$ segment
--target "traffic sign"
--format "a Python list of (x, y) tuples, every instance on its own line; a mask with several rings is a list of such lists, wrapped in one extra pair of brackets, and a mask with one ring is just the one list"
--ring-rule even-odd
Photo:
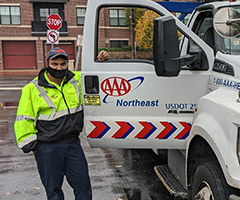
[(59, 30), (62, 26), (62, 21), (61, 17), (57, 14), (50, 14), (47, 18), (46, 24), (49, 29), (52, 30)]
[(83, 35), (78, 35), (77, 40), (77, 46), (82, 46)]
[(47, 43), (50, 44), (58, 44), (59, 40), (59, 32), (55, 30), (48, 30), (47, 33)]

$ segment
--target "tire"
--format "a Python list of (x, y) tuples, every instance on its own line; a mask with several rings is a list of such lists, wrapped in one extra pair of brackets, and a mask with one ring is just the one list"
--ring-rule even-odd
[(229, 199), (230, 191), (230, 189), (226, 182), (222, 172), (217, 162), (207, 162), (198, 166), (194, 175), (193, 183), (192, 188), (192, 193), (191, 198), (193, 200), (225, 200)]

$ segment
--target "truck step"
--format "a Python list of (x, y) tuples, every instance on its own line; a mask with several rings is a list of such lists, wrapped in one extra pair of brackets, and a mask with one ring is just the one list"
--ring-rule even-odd
[(155, 172), (162, 182), (167, 189), (170, 193), (172, 195), (176, 198), (179, 199), (186, 199), (187, 197), (187, 191), (180, 183), (176, 178), (169, 167), (166, 165), (158, 165), (160, 166), (155, 166), (154, 169)]

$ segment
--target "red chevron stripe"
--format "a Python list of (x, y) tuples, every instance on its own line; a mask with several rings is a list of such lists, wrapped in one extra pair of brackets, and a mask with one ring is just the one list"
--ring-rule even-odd
[(121, 122), (116, 122), (120, 127), (120, 129), (111, 137), (114, 138), (122, 138), (125, 134), (125, 132), (126, 134), (129, 129), (130, 131), (131, 126), (130, 126), (125, 122), (123, 122), (119, 121)]
[(160, 122), (165, 128), (163, 130), (156, 138), (158, 139), (162, 139), (173, 129), (172, 125), (167, 122)]
[(93, 130), (87, 137), (92, 138), (98, 138), (102, 132), (106, 129), (106, 125), (105, 125), (100, 121), (90, 121), (95, 127)]
[(144, 138), (153, 128), (151, 124), (148, 123), (150, 122), (139, 122), (143, 127), (143, 129), (134, 137), (137, 138), (141, 139)]
[(174, 138), (177, 139), (185, 139), (184, 135), (185, 137), (187, 133), (188, 134), (191, 128), (191, 125), (187, 124), (189, 123), (183, 122), (178, 122), (185, 128)]

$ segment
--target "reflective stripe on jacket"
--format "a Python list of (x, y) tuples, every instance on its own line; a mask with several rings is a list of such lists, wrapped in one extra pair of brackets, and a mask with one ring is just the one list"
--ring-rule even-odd
[(46, 68), (43, 68), (35, 79), (25, 86), (23, 88), (17, 112), (16, 120), (14, 126), (15, 133), (18, 146), (24, 150), (24, 152), (28, 152), (36, 148), (37, 143), (43, 142), (70, 143), (78, 139), (79, 134), (82, 130), (83, 122), (83, 116), (81, 94), (81, 73), (68, 71), (67, 75), (59, 86), (49, 80), (46, 74)]

